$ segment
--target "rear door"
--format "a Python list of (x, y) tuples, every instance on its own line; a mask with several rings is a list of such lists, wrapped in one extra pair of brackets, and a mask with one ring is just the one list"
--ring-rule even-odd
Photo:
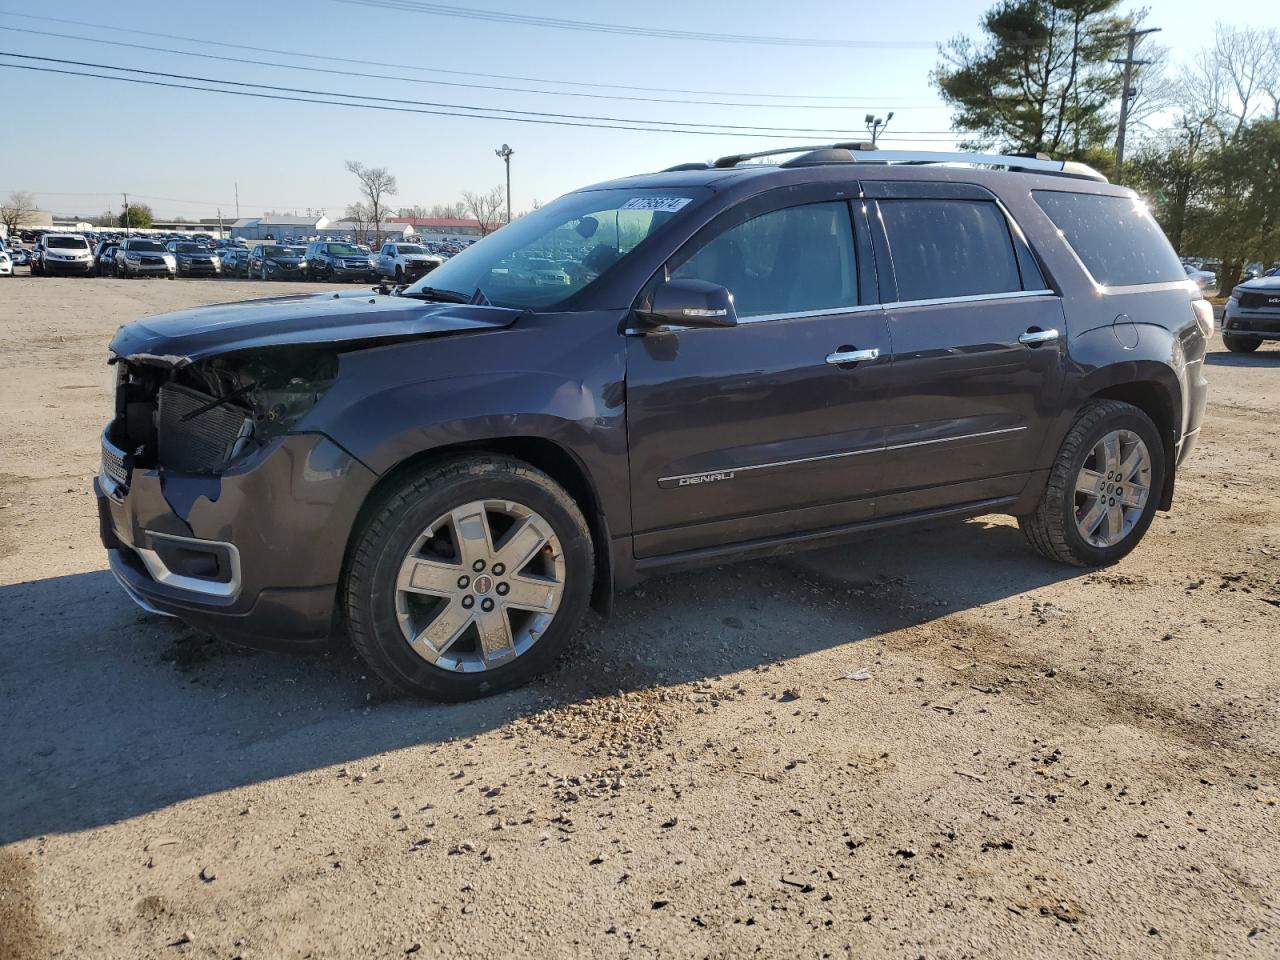
[(1015, 495), (1025, 484), (1027, 473), (1037, 466), (1047, 428), (1057, 412), (1063, 386), (1066, 336), (1060, 297), (1048, 284), (1022, 233), (990, 192), (973, 185), (932, 182), (881, 182), (862, 185), (874, 209), (871, 220), (879, 260), (891, 268), (881, 275), (895, 360), (884, 404), (886, 489), (876, 505), (878, 517)]
[(760, 196), (726, 212), (697, 235), (666, 265), (664, 276), (704, 279), (731, 290), (740, 324), (729, 328), (668, 328), (638, 331), (628, 338), (627, 406), (635, 553), (640, 558), (794, 535), (869, 519), (873, 513), (872, 495), (879, 486), (883, 437), (877, 404), (884, 394), (890, 351), (884, 314), (878, 306), (870, 246), (856, 244), (849, 196), (856, 196), (856, 184)]

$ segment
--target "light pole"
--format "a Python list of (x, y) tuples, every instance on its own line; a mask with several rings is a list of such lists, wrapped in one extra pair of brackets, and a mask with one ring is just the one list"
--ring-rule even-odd
[(879, 136), (887, 126), (895, 114), (891, 111), (883, 118), (876, 117), (872, 114), (866, 114), (864, 118), (864, 122), (868, 131), (871, 135), (873, 148), (876, 144)]
[(495, 150), (495, 155), (504, 160), (506, 168), (506, 193), (507, 215), (506, 222), (510, 224), (512, 217), (511, 194), (510, 165), (511, 157), (515, 151), (505, 142), (500, 149)]

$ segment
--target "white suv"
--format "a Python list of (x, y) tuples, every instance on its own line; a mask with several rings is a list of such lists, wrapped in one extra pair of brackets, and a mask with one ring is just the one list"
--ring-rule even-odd
[(61, 273), (71, 273), (83, 276), (88, 276), (94, 274), (94, 263), (90, 246), (84, 236), (77, 234), (48, 233), (41, 237), (37, 243), (31, 266), (33, 275), (51, 275)]
[(423, 246), (411, 243), (385, 243), (375, 261), (375, 270), (380, 277), (394, 280), (397, 284), (415, 281), (437, 267), (442, 263), (442, 258), (432, 254)]

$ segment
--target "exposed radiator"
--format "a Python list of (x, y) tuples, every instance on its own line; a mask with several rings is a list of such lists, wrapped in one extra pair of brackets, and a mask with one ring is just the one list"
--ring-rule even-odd
[(242, 409), (230, 403), (217, 406), (187, 420), (182, 418), (214, 402), (215, 398), (195, 390), (172, 384), (161, 386), (158, 396), (158, 464), (165, 469), (193, 472), (206, 472), (221, 469), (229, 460), (238, 443), (252, 433), (252, 420)]

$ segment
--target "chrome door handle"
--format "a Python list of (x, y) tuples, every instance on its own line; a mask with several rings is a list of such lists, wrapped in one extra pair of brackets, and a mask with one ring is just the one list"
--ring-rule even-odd
[(863, 350), (836, 351), (828, 355), (825, 362), (829, 365), (839, 365), (877, 359), (880, 353), (877, 347)]
[(1059, 337), (1059, 333), (1057, 329), (1049, 329), (1047, 330), (1030, 330), (1020, 335), (1018, 339), (1020, 343), (1032, 346), (1048, 342), (1056, 341)]

